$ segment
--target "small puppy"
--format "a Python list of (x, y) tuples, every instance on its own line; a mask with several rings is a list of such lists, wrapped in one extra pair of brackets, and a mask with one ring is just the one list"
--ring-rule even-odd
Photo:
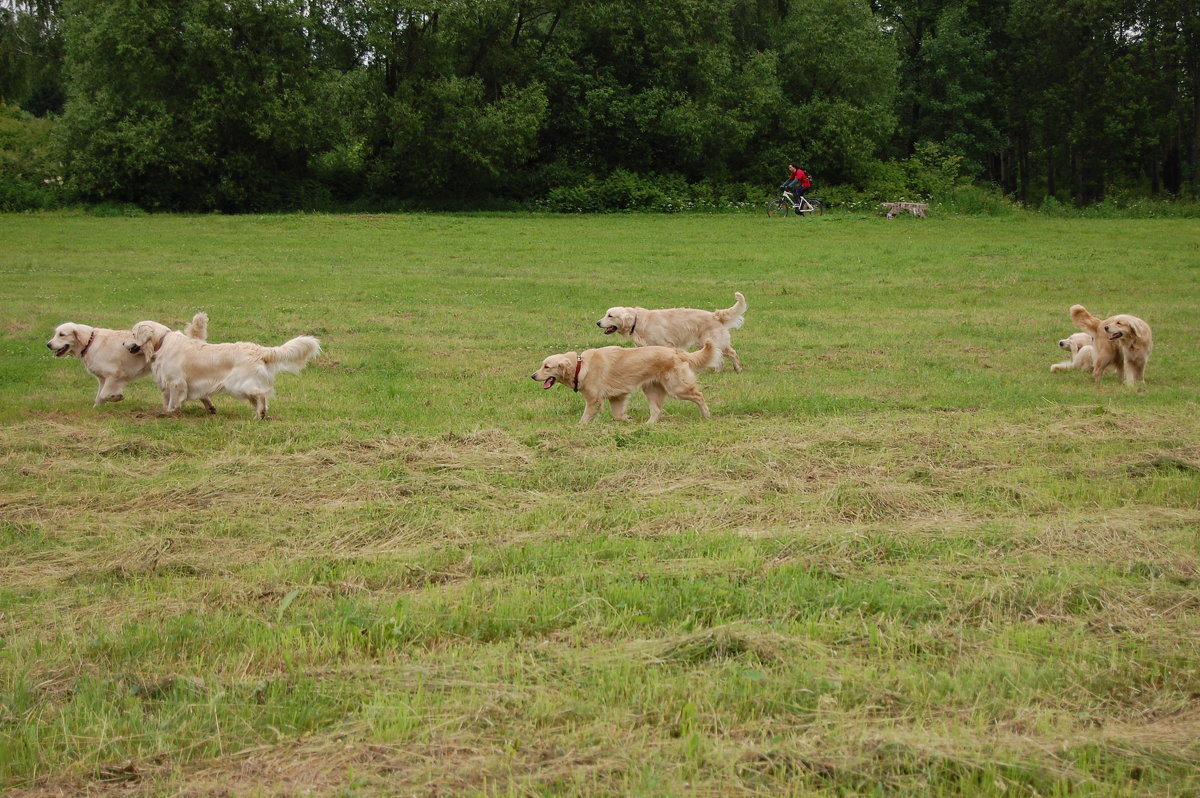
[[(132, 354), (122, 346), (129, 335), (128, 331), (92, 327), (87, 325), (68, 322), (59, 325), (46, 345), (58, 358), (70, 354), (78, 357), (86, 370), (98, 380), (99, 386), (94, 402), (97, 407), (106, 402), (122, 402), (125, 387), (148, 372), (149, 365), (144, 358)], [(196, 314), (183, 332), (188, 337), (203, 340), (207, 337), (208, 316), (202, 312)], [(210, 403), (206, 402), (210, 412), (215, 412)]]
[(644, 392), (650, 407), (649, 424), (657, 421), (662, 413), (662, 404), (666, 395), (694, 402), (699, 406), (702, 417), (710, 418), (709, 409), (695, 383), (696, 371), (705, 368), (715, 368), (720, 364), (721, 354), (711, 339), (705, 339), (703, 349), (691, 353), (663, 346), (626, 347), (612, 346), (548, 356), (531, 378), (543, 382), (543, 389), (548, 389), (560, 382), (583, 394), (586, 404), (580, 423), (587, 424), (598, 414), (605, 399), (609, 401), (613, 417), (620, 421), (630, 421), (626, 408), (630, 394), (639, 389)]
[(714, 311), (686, 308), (675, 308), (650, 310), (640, 307), (611, 307), (597, 323), (606, 335), (618, 333), (629, 338), (638, 346), (656, 345), (685, 349), (700, 346), (705, 339), (712, 339), (723, 355), (731, 360), (737, 373), (743, 370), (742, 364), (731, 344), (730, 330), (743, 326), (747, 304), (742, 292), (735, 292), (736, 304), (727, 309)]
[(224, 391), (237, 398), (246, 399), (255, 409), (256, 420), (266, 418), (269, 398), (273, 395), (275, 376), (282, 371), (297, 373), (320, 351), (319, 340), (311, 336), (299, 336), (273, 348), (246, 342), (212, 344), (192, 339), (151, 320), (135, 324), (124, 345), (129, 352), (141, 355), (147, 362), (162, 393), (166, 413), (176, 413), (184, 401), (194, 399), (205, 401), (209, 395)]
[(1072, 320), (1079, 329), (1092, 335), (1094, 348), (1092, 371), (1094, 380), (1098, 383), (1105, 370), (1112, 365), (1128, 386), (1144, 381), (1144, 371), (1153, 345), (1151, 328), (1143, 319), (1127, 314), (1118, 314), (1102, 320), (1090, 314), (1083, 305), (1076, 304), (1069, 309)]
[(1058, 346), (1066, 351), (1071, 355), (1071, 359), (1053, 364), (1050, 368), (1052, 372), (1071, 369), (1090, 371), (1093, 367), (1095, 351), (1092, 334), (1083, 332), (1078, 332), (1058, 341)]

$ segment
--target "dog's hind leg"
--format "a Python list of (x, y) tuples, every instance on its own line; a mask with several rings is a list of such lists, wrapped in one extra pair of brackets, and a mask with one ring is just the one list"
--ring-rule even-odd
[(662, 416), (662, 406), (666, 393), (665, 389), (658, 383), (651, 383), (643, 386), (643, 391), (647, 399), (650, 410), (650, 415), (647, 421), (648, 425), (654, 423)]
[(1114, 362), (1114, 358), (1111, 352), (1103, 351), (1097, 351), (1093, 364), (1092, 372), (1093, 378), (1095, 383), (1099, 383), (1104, 372)]
[(629, 398), (629, 394), (609, 398), (610, 408), (614, 419), (624, 422), (632, 421), (627, 413), (627, 405)]
[(711, 414), (701, 393), (697, 388), (689, 371), (679, 369), (669, 375), (663, 387), (673, 398), (690, 401), (697, 404), (704, 419), (710, 418)]
[(691, 401), (697, 404), (703, 418), (707, 419), (711, 417), (709, 409), (700, 391), (693, 385), (687, 390), (671, 394), (676, 398)]
[(255, 420), (262, 420), (266, 418), (268, 406), (268, 399), (266, 395), (260, 394), (249, 396), (247, 398), (251, 405), (255, 407)]
[(735, 372), (741, 372), (744, 368), (736, 352), (731, 345), (726, 345), (722, 350), (723, 355), (731, 360), (734, 366)]
[(206, 409), (209, 414), (215, 414), (218, 412), (212, 402), (206, 397), (199, 399), (203, 405)]

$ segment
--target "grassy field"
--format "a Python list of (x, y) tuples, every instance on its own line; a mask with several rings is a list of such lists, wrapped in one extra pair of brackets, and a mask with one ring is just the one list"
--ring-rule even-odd
[[(596, 217), (489, 215), (219, 217), (0, 216), (0, 788), (12, 795), (654, 795), (1198, 795), (1200, 782), (1200, 222), (1141, 220), (826, 218), (780, 222), (756, 215)], [(727, 307), (740, 289), (751, 307), (733, 341), (748, 370), (702, 376), (713, 419), (672, 400), (660, 424), (577, 423), (584, 402), (564, 386), (544, 392), (529, 376), (547, 354), (611, 344), (593, 324), (609, 305)], [(75, 360), (54, 360), (43, 344), (62, 320), (122, 328), (148, 317), (181, 327), (199, 309), (210, 314), (210, 339), (279, 343), (302, 332), (320, 336), (326, 351), (299, 376), (282, 375), (268, 421), (254, 422), (249, 404), (218, 396), (216, 417), (190, 404), (179, 418), (162, 418), (153, 382), (135, 383), (122, 403), (92, 409), (95, 382)], [(1154, 325), (1155, 347), (1143, 391), (1075, 372), (1050, 374), (1075, 301), (1100, 315), (1132, 311)]]

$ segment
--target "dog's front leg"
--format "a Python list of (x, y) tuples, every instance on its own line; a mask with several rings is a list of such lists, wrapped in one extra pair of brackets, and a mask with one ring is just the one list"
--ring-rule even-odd
[(171, 383), (163, 390), (164, 402), (164, 411), (168, 414), (174, 414), (178, 413), (187, 394), (186, 385), (178, 383)]
[(1126, 358), (1124, 365), (1124, 381), (1127, 386), (1135, 388), (1138, 387), (1140, 382), (1144, 382), (1144, 371), (1140, 364), (1136, 362), (1131, 358)]
[(106, 402), (118, 402), (123, 400), (123, 382), (117, 379), (110, 377), (102, 380), (95, 399), (94, 406), (99, 406)]
[(602, 406), (602, 400), (598, 398), (585, 397), (586, 407), (579, 424), (586, 424), (592, 421), (598, 414)]

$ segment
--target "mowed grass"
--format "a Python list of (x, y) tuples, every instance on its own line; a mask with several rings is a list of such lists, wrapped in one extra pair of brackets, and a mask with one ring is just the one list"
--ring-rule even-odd
[[(1196, 221), (827, 217), (778, 223), (761, 216), (597, 216), (453, 215), (98, 218), (54, 215), (0, 217), (0, 787), (12, 794), (667, 795), (1194, 795), (1200, 792), (1200, 261)], [(741, 289), (751, 309), (733, 341), (748, 369), (700, 378), (714, 418), (673, 400), (660, 424), (577, 423), (584, 402), (563, 385), (545, 392), (529, 377), (546, 354), (612, 344), (594, 325), (609, 305), (728, 307)], [(122, 403), (92, 409), (95, 382), (75, 360), (54, 360), (43, 344), (62, 320), (122, 328), (148, 317), (181, 327), (199, 309), (210, 314), (210, 339), (279, 343), (302, 332), (320, 336), (326, 351), (299, 376), (281, 375), (268, 421), (254, 422), (249, 404), (217, 396), (217, 417), (190, 403), (179, 418), (162, 418), (152, 381), (135, 383)], [(1050, 374), (1075, 301), (1100, 315), (1134, 312), (1154, 325), (1154, 351), (1143, 391), (1075, 372)]]

